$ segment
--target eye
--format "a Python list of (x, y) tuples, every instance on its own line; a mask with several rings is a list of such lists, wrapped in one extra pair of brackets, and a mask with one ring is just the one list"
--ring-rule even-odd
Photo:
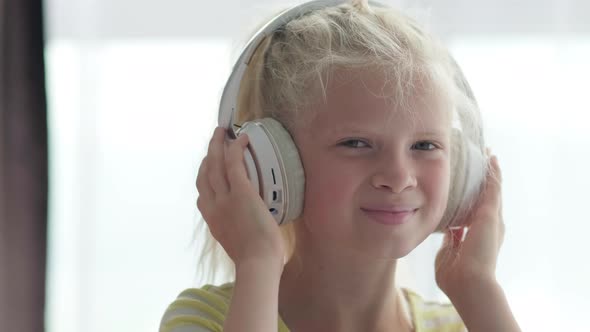
[(434, 143), (427, 141), (423, 141), (415, 144), (414, 147), (415, 147), (420, 150), (424, 150), (428, 151), (437, 149), (437, 147)]
[(369, 147), (369, 144), (362, 140), (356, 139), (349, 139), (340, 143), (339, 144), (339, 145), (356, 149), (361, 148)]

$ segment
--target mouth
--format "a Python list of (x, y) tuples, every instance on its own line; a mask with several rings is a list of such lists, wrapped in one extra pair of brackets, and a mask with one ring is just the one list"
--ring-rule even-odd
[(404, 209), (397, 211), (391, 211), (375, 210), (360, 208), (371, 220), (384, 225), (401, 225), (406, 223), (410, 221), (411, 217), (415, 214), (418, 209)]

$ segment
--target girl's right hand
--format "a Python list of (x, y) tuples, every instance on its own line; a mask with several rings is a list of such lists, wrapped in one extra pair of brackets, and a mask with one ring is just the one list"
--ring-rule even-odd
[(208, 225), (212, 235), (222, 246), (238, 268), (240, 264), (250, 261), (268, 260), (282, 271), (284, 263), (284, 246), (279, 227), (258, 192), (249, 180), (244, 162), (244, 150), (248, 144), (248, 138), (246, 134), (240, 135), (236, 140), (225, 141), (226, 131), (223, 127), (217, 127), (209, 144), (207, 155), (202, 162), (197, 176), (196, 185), (199, 195), (197, 201), (197, 206)]

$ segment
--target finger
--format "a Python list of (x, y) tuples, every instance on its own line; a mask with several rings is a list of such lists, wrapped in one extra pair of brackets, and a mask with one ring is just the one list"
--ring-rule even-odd
[(229, 186), (225, 172), (225, 141), (224, 143), (225, 135), (225, 129), (218, 126), (215, 130), (209, 145), (207, 157), (209, 160), (208, 165), (208, 170), (209, 174), (208, 179), (211, 187), (215, 194), (227, 193), (229, 190)]
[(207, 156), (205, 156), (202, 161), (198, 171), (196, 182), (196, 186), (199, 196), (214, 196), (214, 192), (210, 186), (208, 179), (208, 171), (207, 162), (208, 164)]
[(226, 160), (227, 175), (230, 183), (230, 187), (236, 186), (239, 187), (244, 188), (249, 185), (248, 175), (244, 163), (244, 151), (247, 147), (249, 140), (247, 134), (242, 134), (230, 144)]
[(486, 148), (486, 156), (488, 160), (489, 164), (489, 172), (494, 180), (501, 184), (502, 182), (502, 178), (501, 169), (500, 169), (497, 156), (492, 154), (490, 148)]
[(498, 184), (498, 193), (497, 197), (498, 201), (498, 209), (501, 223), (503, 223), (503, 208), (502, 189), (503, 175), (498, 161), (497, 156), (494, 156), (492, 161), (494, 165), (494, 170), (495, 178)]
[(498, 159), (496, 155), (491, 155), (490, 157), (491, 175), (494, 180), (499, 184), (501, 185), (503, 179), (502, 178), (502, 173), (500, 168)]
[(455, 260), (458, 254), (459, 250), (454, 244), (454, 240), (455, 236), (452, 229), (448, 229), (444, 234), (443, 243), (436, 256), (435, 265), (437, 272), (441, 268), (448, 266)]
[(459, 228), (450, 230), (450, 235), (453, 249), (457, 249), (461, 244), (463, 240), (464, 234), (464, 230), (466, 230), (463, 227)]
[(489, 168), (486, 177), (486, 181), (481, 199), (483, 206), (482, 208), (487, 211), (489, 209), (495, 211), (499, 211), (501, 208), (501, 191), (502, 177), (497, 158), (496, 156), (492, 155), (489, 160)]

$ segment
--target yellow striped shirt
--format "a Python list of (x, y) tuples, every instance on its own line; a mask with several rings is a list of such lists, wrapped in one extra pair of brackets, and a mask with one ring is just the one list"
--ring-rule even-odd
[[(222, 332), (224, 319), (228, 311), (234, 284), (228, 283), (220, 286), (206, 285), (198, 289), (192, 288), (184, 290), (168, 307), (162, 318), (159, 332)], [(406, 298), (408, 307), (412, 317), (415, 332), (462, 332), (467, 330), (452, 304), (424, 301), (419, 295), (412, 291), (404, 288), (402, 290)], [(290, 332), (280, 316), (277, 327), (277, 332)]]

